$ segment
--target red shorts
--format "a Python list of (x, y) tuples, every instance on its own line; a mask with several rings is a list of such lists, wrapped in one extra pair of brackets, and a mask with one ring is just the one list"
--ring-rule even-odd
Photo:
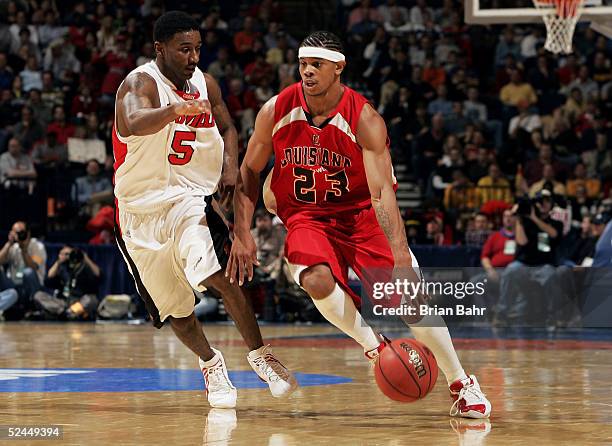
[(289, 224), (285, 247), (285, 256), (292, 266), (291, 271), (296, 272), (295, 279), (299, 284), (299, 273), (306, 268), (295, 268), (295, 266), (307, 267), (319, 264), (328, 264), (336, 281), (353, 299), (359, 307), (362, 298), (350, 289), (348, 282), (348, 267), (352, 268), (361, 280), (364, 292), (370, 295), (373, 284), (390, 280), (394, 263), (394, 259), (387, 239), (379, 225), (373, 207), (355, 214), (339, 216), (339, 218), (312, 219), (308, 218), (296, 218)]

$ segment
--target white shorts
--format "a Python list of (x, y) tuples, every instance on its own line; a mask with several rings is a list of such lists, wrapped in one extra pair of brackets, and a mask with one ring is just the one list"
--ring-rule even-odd
[(189, 316), (193, 311), (195, 300), (193, 289), (204, 291), (203, 281), (226, 266), (228, 249), (230, 241), (227, 227), (222, 219), (213, 209), (210, 197), (194, 196), (186, 196), (155, 213), (142, 214), (125, 212), (118, 208), (119, 229), (116, 233), (117, 242), (130, 271), (136, 283), (137, 290), (143, 299), (156, 327), (160, 328), (168, 316), (180, 318)]

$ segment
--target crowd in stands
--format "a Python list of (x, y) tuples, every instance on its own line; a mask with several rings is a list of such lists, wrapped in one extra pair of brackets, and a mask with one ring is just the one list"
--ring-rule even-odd
[[(456, 0), (337, 0), (335, 31), (343, 38), (348, 63), (342, 81), (368, 97), (387, 123), (394, 164), (404, 166), (405, 178), (422, 192), (422, 205), (405, 211), (407, 237), (412, 244), (483, 246), (483, 265), (493, 279), (497, 268), (514, 263), (586, 264), (593, 258), (596, 240), (610, 216), (612, 176), (612, 41), (580, 23), (575, 34), (573, 55), (555, 56), (543, 50), (545, 31), (543, 25), (469, 26), (463, 22), (462, 3)], [(240, 136), (240, 148), (243, 152), (259, 108), (272, 96), (299, 79), (296, 49), (303, 36), (283, 24), (289, 21), (284, 3), (274, 0), (233, 2), (213, 1), (83, 1), (0, 1), (0, 199), (3, 231), (20, 218), (39, 226), (43, 234), (58, 230), (85, 233), (78, 241), (112, 243), (112, 138), (114, 94), (128, 71), (155, 58), (151, 38), (153, 21), (167, 9), (182, 9), (200, 20), (203, 43), (199, 66), (217, 79)], [(533, 261), (522, 249), (538, 238), (538, 220), (553, 228), (548, 237), (555, 255)], [(77, 163), (68, 156), (75, 140), (102, 143), (106, 156)], [(517, 225), (522, 225), (528, 242), (518, 240)], [(510, 238), (520, 246), (511, 252), (504, 240)], [(528, 202), (532, 211), (521, 214)]]

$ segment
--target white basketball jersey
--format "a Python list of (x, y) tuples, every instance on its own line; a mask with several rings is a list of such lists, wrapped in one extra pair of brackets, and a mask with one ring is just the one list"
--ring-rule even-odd
[[(149, 212), (179, 199), (185, 195), (212, 195), (215, 191), (221, 175), (223, 160), (224, 143), (212, 115), (205, 113), (197, 116), (181, 116), (158, 132), (151, 135), (122, 137), (115, 126), (113, 137), (113, 147), (115, 162), (115, 195), (121, 208), (132, 212)], [(206, 83), (203, 73), (197, 68), (188, 83), (189, 92), (178, 92), (172, 83), (160, 71), (156, 63), (152, 61), (137, 68), (130, 73), (143, 72), (151, 76), (156, 82), (161, 107), (184, 100), (182, 97), (204, 99), (208, 98)]]

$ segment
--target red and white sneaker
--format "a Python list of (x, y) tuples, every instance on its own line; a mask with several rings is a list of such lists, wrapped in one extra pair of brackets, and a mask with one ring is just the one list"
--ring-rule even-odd
[(287, 397), (293, 393), (298, 387), (298, 383), (294, 376), (273, 354), (270, 346), (266, 345), (250, 352), (247, 357), (249, 363), (261, 380), (267, 383), (271, 392), (273, 397), (278, 398), (282, 398)]
[(364, 352), (365, 357), (369, 361), (372, 366), (374, 366), (380, 354), (387, 344), (384, 341), (379, 344), (379, 346), (373, 349)]
[(237, 395), (237, 391), (231, 382), (229, 378), (225, 362), (223, 356), (220, 351), (213, 348), (212, 349), (217, 359), (211, 366), (205, 367), (201, 358), (199, 358), (199, 362), (205, 381), (207, 396), (210, 406), (214, 408), (234, 408), (236, 405)]
[(489, 417), (491, 410), (491, 405), (485, 395), (480, 388), (478, 381), (474, 375), (469, 375), (469, 377), (462, 380), (458, 380), (452, 383), (449, 387), (452, 399), (454, 400), (450, 410), (450, 416), (455, 416), (467, 418), (473, 418), (477, 419)]
[(383, 349), (389, 344), (391, 343), (391, 340), (386, 337), (381, 333), (379, 333), (378, 336), (381, 341), (379, 345), (375, 348), (370, 350), (364, 351), (364, 354), (367, 360), (370, 362), (371, 366), (375, 365), (378, 358)]

